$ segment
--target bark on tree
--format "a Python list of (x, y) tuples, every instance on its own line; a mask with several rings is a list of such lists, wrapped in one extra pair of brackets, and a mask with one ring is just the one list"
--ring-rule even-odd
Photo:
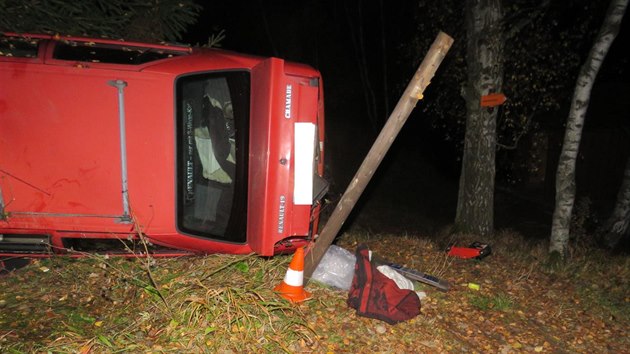
[(586, 113), (588, 108), (590, 96), (596, 76), (613, 41), (617, 34), (629, 0), (611, 0), (605, 19), (585, 62), (582, 66), (576, 82), (574, 93), (566, 126), (566, 130), (556, 175), (556, 199), (550, 239), (549, 252), (557, 254), (563, 259), (567, 256), (570, 232), (570, 222), (575, 199), (575, 171), (577, 155)]
[(626, 163), (626, 164), (626, 165), (622, 182), (617, 197), (616, 203), (613, 211), (611, 215), (598, 232), (604, 245), (612, 249), (615, 248), (622, 238), (628, 235), (628, 227), (630, 223), (630, 157)]
[(501, 0), (475, 0), (467, 2), (466, 14), (467, 42), (467, 61), (468, 81), (463, 93), (467, 108), (466, 129), (455, 224), (458, 231), (484, 235), (494, 233), (494, 190), (496, 145), (497, 139), (496, 124), (498, 111), (497, 107), (488, 108), (480, 106), (481, 96), (501, 92), (503, 77), (503, 55), (502, 4)]

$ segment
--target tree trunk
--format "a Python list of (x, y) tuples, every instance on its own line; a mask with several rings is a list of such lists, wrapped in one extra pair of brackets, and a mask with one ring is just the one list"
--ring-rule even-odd
[(503, 56), (502, 5), (501, 0), (473, 0), (467, 2), (466, 23), (468, 38), (467, 55), (468, 82), (463, 92), (467, 107), (466, 129), (455, 224), (457, 230), (482, 235), (492, 234), (494, 230), (494, 189), (495, 171), (497, 107), (485, 108), (480, 105), (481, 96), (501, 92), (503, 77)]
[(385, 29), (385, 15), (383, 3), (383, 0), (379, 0), (380, 27), (381, 43), (382, 64), (383, 96), (383, 107), (384, 109), (383, 114), (385, 121), (389, 114), (389, 105), (388, 70), (387, 41)]
[(568, 249), (571, 216), (575, 198), (575, 169), (578, 150), (591, 92), (596, 76), (611, 45), (619, 30), (620, 25), (627, 6), (628, 0), (612, 0), (601, 28), (585, 62), (582, 66), (578, 76), (567, 122), (564, 140), (559, 160), (556, 178), (556, 200), (552, 223), (549, 249), (549, 253), (557, 253), (562, 259), (566, 257)]
[(628, 228), (630, 221), (630, 157), (626, 164), (624, 172), (623, 180), (618, 193), (616, 203), (613, 212), (606, 222), (598, 232), (604, 244), (611, 249), (616, 247), (620, 240), (625, 236), (627, 236)]
[(347, 2), (343, 2), (349, 26), (349, 34), (353, 44), (354, 49), (361, 81), (363, 88), (362, 92), (364, 97), (367, 116), (373, 132), (378, 132), (380, 127), (378, 115), (378, 109), (376, 101), (376, 96), (370, 79), (369, 70), (368, 55), (365, 44), (363, 9), (362, 9), (363, 3), (359, 0), (356, 7), (357, 11), (356, 16), (356, 22), (353, 22), (354, 15), (350, 11), (349, 6)]

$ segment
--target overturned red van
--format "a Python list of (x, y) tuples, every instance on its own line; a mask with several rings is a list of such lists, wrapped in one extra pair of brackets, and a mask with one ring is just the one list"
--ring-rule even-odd
[(256, 253), (267, 257), (308, 243), (317, 231), (319, 202), (328, 188), (323, 176), (324, 118), (322, 81), (319, 72), (310, 67), (273, 58), (263, 58), (214, 49), (74, 37), (4, 33), (0, 35), (0, 256), (45, 256), (83, 252), (113, 251), (128, 252), (138, 245), (140, 234), (147, 237), (156, 255), (188, 253)]

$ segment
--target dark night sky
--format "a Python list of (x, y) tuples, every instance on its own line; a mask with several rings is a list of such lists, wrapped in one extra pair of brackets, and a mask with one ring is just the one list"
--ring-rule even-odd
[[(185, 40), (192, 43), (205, 43), (209, 33), (225, 30), (226, 37), (222, 44), (222, 48), (263, 56), (277, 56), (285, 59), (309, 64), (323, 73), (326, 101), (327, 133), (331, 139), (329, 147), (336, 148), (340, 141), (350, 137), (365, 136), (365, 141), (351, 146), (339, 146), (339, 155), (350, 155), (357, 165), (377, 133), (365, 120), (366, 115), (356, 53), (351, 40), (351, 31), (363, 31), (366, 38), (365, 43), (371, 78), (378, 90), (382, 85), (381, 19), (379, 15), (380, 7), (377, 1), (364, 2), (360, 9), (364, 24), (360, 30), (356, 24), (359, 16), (357, 2), (341, 2), (329, 0), (301, 2), (301, 6), (296, 6), (294, 1), (281, 1), (265, 2), (261, 0), (242, 2), (221, 2), (205, 8), (197, 25), (191, 28)], [(415, 31), (414, 17), (416, 6), (414, 1), (405, 1), (393, 6), (384, 1), (383, 17), (386, 21), (383, 27), (387, 40), (386, 47), (392, 51), (387, 58), (390, 81), (396, 83), (389, 89), (390, 112), (418, 63), (405, 52), (406, 57), (400, 56), (401, 46), (411, 41)], [(382, 122), (386, 119), (385, 111), (378, 113)], [(347, 173), (343, 173), (342, 180), (351, 178)], [(428, 35), (432, 40), (437, 31)]]
[[(416, 42), (430, 43), (440, 29), (453, 35), (458, 29), (443, 27), (456, 26), (451, 21), (430, 33), (418, 33), (418, 23), (432, 1), (381, 1), (364, 1), (315, 0), (298, 2), (288, 0), (270, 1), (247, 1), (214, 2), (205, 6), (196, 25), (190, 28), (184, 42), (204, 44), (210, 34), (225, 30), (226, 37), (222, 43), (223, 48), (240, 52), (264, 56), (274, 56), (311, 65), (321, 71), (324, 79), (326, 109), (327, 161), (335, 192), (341, 193), (358, 167), (376, 134), (366, 120), (366, 111), (355, 48), (351, 39), (353, 34), (363, 33), (370, 78), (377, 90), (383, 90), (383, 57), (387, 62), (389, 108), (390, 112), (427, 48), (414, 55), (412, 48)], [(381, 210), (389, 205), (393, 209), (407, 208), (433, 219), (453, 220), (458, 173), (457, 149), (430, 126), (418, 107), (407, 123), (362, 199), (362, 203), (378, 204)], [(627, 17), (598, 78), (598, 83), (612, 83), (619, 91), (595, 94), (589, 114), (587, 125), (605, 121), (604, 116), (626, 121), (621, 125), (628, 128), (629, 112), (627, 95), (630, 94), (628, 74), (628, 20)], [(562, 13), (565, 7), (576, 15), (565, 15), (558, 19), (559, 26), (572, 25), (572, 21), (585, 18), (584, 7), (552, 0), (552, 5)], [(608, 2), (601, 1), (592, 6), (597, 29)], [(383, 94), (376, 93), (382, 121), (385, 117)], [(431, 99), (430, 91), (440, 89), (434, 85), (429, 86), (426, 98)], [(566, 120), (566, 107), (555, 115)], [(591, 40), (585, 39), (584, 52), (590, 48)], [(563, 101), (570, 101), (572, 91), (567, 91)], [(615, 177), (609, 184), (619, 184), (619, 177)], [(387, 51), (383, 56), (383, 34)], [(627, 134), (622, 146), (629, 146)], [(357, 26), (359, 17), (363, 19), (363, 26)], [(465, 38), (455, 38), (456, 42), (464, 43)], [(391, 217), (395, 220), (401, 213), (394, 213)]]

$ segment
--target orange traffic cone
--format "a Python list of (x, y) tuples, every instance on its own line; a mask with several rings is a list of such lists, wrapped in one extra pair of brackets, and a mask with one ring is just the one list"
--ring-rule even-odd
[(296, 249), (295, 253), (282, 283), (275, 287), (274, 291), (278, 292), (281, 296), (290, 301), (296, 303), (311, 299), (311, 294), (303, 289), (304, 258), (304, 251), (301, 247)]

